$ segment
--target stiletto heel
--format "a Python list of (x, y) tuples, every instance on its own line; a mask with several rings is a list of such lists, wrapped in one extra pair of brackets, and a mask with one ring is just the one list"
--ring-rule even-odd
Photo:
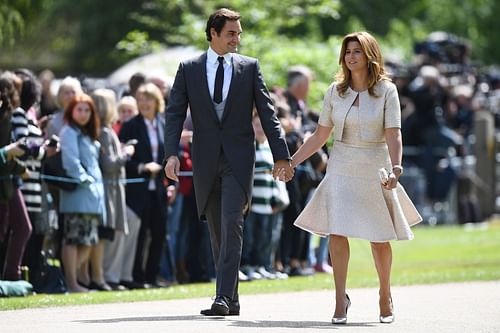
[(389, 324), (393, 322), (394, 322), (395, 317), (394, 314), (393, 304), (392, 297), (390, 297), (390, 302), (391, 314), (387, 316), (380, 315), (379, 318), (380, 323)]
[(346, 307), (346, 316), (344, 317), (333, 317), (331, 322), (333, 323), (331, 324), (341, 325), (345, 325), (347, 322), (347, 313), (348, 309), (351, 305), (351, 302), (349, 297), (346, 293), (347, 302)]

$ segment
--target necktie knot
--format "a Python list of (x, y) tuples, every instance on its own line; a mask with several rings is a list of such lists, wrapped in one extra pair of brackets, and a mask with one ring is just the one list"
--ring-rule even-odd
[(217, 59), (220, 65), (223, 65), (224, 57), (221, 56), (220, 55)]

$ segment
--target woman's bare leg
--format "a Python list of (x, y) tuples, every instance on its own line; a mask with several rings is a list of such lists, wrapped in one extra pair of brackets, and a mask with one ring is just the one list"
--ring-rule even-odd
[(334, 317), (339, 318), (347, 316), (346, 311), (347, 302), (346, 293), (346, 284), (348, 267), (348, 263), (350, 255), (350, 251), (348, 239), (346, 237), (335, 235), (330, 235), (329, 243), (329, 247), (333, 270), (333, 274), (335, 286), (336, 298), (336, 305)]
[(391, 293), (390, 286), (390, 278), (392, 262), (392, 250), (391, 246), (389, 242), (379, 243), (372, 242), (371, 245), (372, 253), (378, 275), (379, 281), (379, 292), (380, 300), (379, 298), (380, 314), (382, 316), (387, 316), (392, 315)]

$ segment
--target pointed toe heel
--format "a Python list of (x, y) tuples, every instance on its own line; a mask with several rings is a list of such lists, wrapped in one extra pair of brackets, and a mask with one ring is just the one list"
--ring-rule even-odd
[(332, 317), (332, 321), (331, 319), (332, 324), (337, 325), (343, 325), (347, 324), (347, 312), (350, 306), (351, 306), (351, 302), (349, 297), (346, 293), (347, 304), (346, 305), (346, 312), (345, 310), (346, 316), (342, 317)]
[(395, 318), (394, 313), (394, 309), (393, 304), (392, 297), (390, 297), (390, 302), (391, 314), (386, 316), (382, 315), (379, 316), (379, 319), (380, 323), (386, 324), (390, 324), (394, 322)]

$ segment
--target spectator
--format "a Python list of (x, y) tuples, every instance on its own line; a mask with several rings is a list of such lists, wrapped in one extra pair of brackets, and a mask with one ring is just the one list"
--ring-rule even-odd
[(100, 121), (91, 97), (85, 94), (78, 94), (70, 101), (64, 113), (65, 124), (60, 131), (61, 141), (61, 150), (63, 167), (69, 177), (80, 180), (81, 184), (73, 191), (60, 190), (60, 211), (63, 215), (64, 228), (62, 256), (68, 292), (84, 292), (89, 290), (80, 285), (77, 281), (78, 268), (89, 258), (91, 246), (98, 244), (98, 226), (105, 222), (106, 212), (102, 175), (99, 166), (99, 153), (100, 145), (98, 141), (100, 129)]
[[(26, 173), (25, 167), (16, 159), (9, 159), (4, 165), (0, 167), (0, 243), (5, 244), (6, 251), (4, 260), (2, 264), (2, 276), (0, 279), (7, 280), (19, 280), (21, 276), (20, 264), (23, 256), (26, 244), (30, 236), (32, 229), (24, 201), (21, 192), (12, 176), (15, 175), (19, 176)], [(8, 146), (11, 142), (12, 132), (11, 117), (16, 105), (19, 101), (19, 96), (14, 84), (15, 74), (8, 72), (0, 74), (0, 147)]]
[(22, 81), (22, 89), (20, 101), (21, 107), (16, 109), (13, 115), (13, 125), (15, 129), (15, 139), (26, 138), (27, 153), (21, 157), (29, 171), (28, 176), (23, 181), (21, 189), (33, 229), (30, 239), (27, 244), (23, 260), (23, 264), (29, 268), (30, 281), (36, 286), (36, 281), (40, 276), (40, 256), (45, 236), (49, 230), (48, 219), (47, 212), (43, 211), (42, 204), (44, 200), (43, 196), (41, 176), (42, 170), (42, 162), (45, 157), (51, 156), (56, 153), (57, 147), (52, 148), (47, 146), (47, 142), (44, 141), (42, 131), (37, 125), (38, 103), (40, 99), (41, 89), (40, 84), (32, 72), (26, 69), (19, 69), (14, 72)]
[(53, 72), (48, 69), (44, 69), (39, 75), (39, 80), (41, 84), (42, 89), (41, 93), (40, 108), (40, 116), (38, 117), (43, 117), (48, 116), (52, 114), (57, 111), (57, 105), (55, 97), (52, 92), (52, 84), (55, 77)]
[(250, 211), (245, 220), (243, 232), (244, 237), (242, 255), (242, 265), (241, 270), (251, 279), (256, 279), (265, 278), (272, 279), (276, 278), (276, 274), (270, 273), (273, 269), (271, 261), (272, 246), (273, 216), (276, 208), (273, 200), (274, 190), (276, 186), (272, 173), (272, 169), (274, 162), (271, 150), (265, 134), (262, 128), (258, 114), (254, 112), (252, 123), (255, 134), (256, 143), (255, 172), (252, 191), (252, 200)]
[[(164, 178), (161, 163), (163, 156), (163, 140), (164, 118), (160, 116), (164, 109), (164, 102), (162, 94), (158, 87), (151, 83), (146, 83), (137, 90), (137, 98), (139, 114), (125, 123), (123, 125), (119, 135), (121, 143), (135, 138), (138, 142), (135, 153), (126, 163), (127, 178), (146, 178), (145, 182), (128, 184), (126, 188), (126, 197), (127, 205), (142, 219), (137, 244), (133, 275), (134, 281), (140, 283), (147, 283), (153, 286), (158, 286), (157, 279), (162, 249), (164, 245), (166, 232), (167, 204), (167, 194), (163, 182)], [(150, 247), (145, 258), (146, 237), (149, 230), (151, 235)], [(145, 270), (143, 264), (146, 260)]]
[(312, 71), (307, 67), (303, 65), (298, 65), (290, 68), (287, 76), (287, 89), (284, 94), (287, 102), (290, 107), (290, 111), (293, 118), (297, 119), (300, 125), (297, 129), (303, 128), (307, 131), (313, 131), (315, 123), (317, 122), (317, 116), (311, 111), (309, 109), (307, 105), (307, 99), (309, 92), (311, 82), (313, 78)]
[(122, 97), (127, 96), (131, 96), (135, 98), (137, 98), (136, 93), (138, 88), (145, 83), (146, 83), (146, 77), (143, 73), (139, 72), (137, 72), (131, 76), (128, 82), (128, 90), (123, 93)]
[[(137, 244), (138, 234), (140, 226), (140, 219), (134, 211), (127, 205), (126, 208), (126, 216), (128, 224), (129, 233), (124, 238), (123, 250), (124, 252), (123, 256), (124, 258), (120, 276), (120, 285), (122, 285), (129, 289), (136, 289), (145, 287), (143, 283), (134, 282), (132, 274)], [(123, 124), (134, 117), (138, 114), (137, 104), (136, 99), (132, 96), (123, 96), (118, 103), (118, 115), (119, 119), (113, 124), (113, 128), (117, 135), (118, 135)], [(111, 287), (116, 279), (116, 276), (112, 276), (112, 273), (105, 273), (105, 277), (107, 281), (111, 282)]]
[[(92, 261), (92, 279), (97, 285), (106, 287), (106, 283), (113, 289), (120, 289), (120, 281), (125, 252), (123, 247), (125, 236), (128, 232), (125, 198), (125, 163), (129, 157), (133, 155), (135, 150), (133, 145), (122, 146), (116, 134), (111, 127), (117, 117), (116, 102), (116, 94), (110, 89), (97, 89), (92, 95), (100, 116), (101, 126), (100, 139), (101, 147), (99, 160), (104, 180), (104, 186), (106, 197), (106, 208), (108, 223), (107, 227), (103, 227), (100, 235), (100, 243), (96, 252), (96, 262)], [(93, 267), (102, 264), (102, 255), (104, 255), (103, 274), (94, 273)]]
[(118, 111), (118, 119), (111, 125), (116, 134), (118, 135), (120, 131), (123, 124), (130, 119), (137, 115), (138, 112), (136, 99), (131, 96), (125, 96), (120, 99), (117, 107)]
[(55, 135), (59, 135), (59, 131), (60, 131), (64, 124), (64, 113), (67, 107), (72, 100), (75, 95), (83, 94), (83, 92), (80, 81), (73, 77), (67, 76), (61, 82), (58, 90), (57, 97), (57, 105), (59, 106), (59, 110), (54, 113), (48, 118), (48, 122), (46, 132), (46, 137), (50, 137), (55, 134)]

